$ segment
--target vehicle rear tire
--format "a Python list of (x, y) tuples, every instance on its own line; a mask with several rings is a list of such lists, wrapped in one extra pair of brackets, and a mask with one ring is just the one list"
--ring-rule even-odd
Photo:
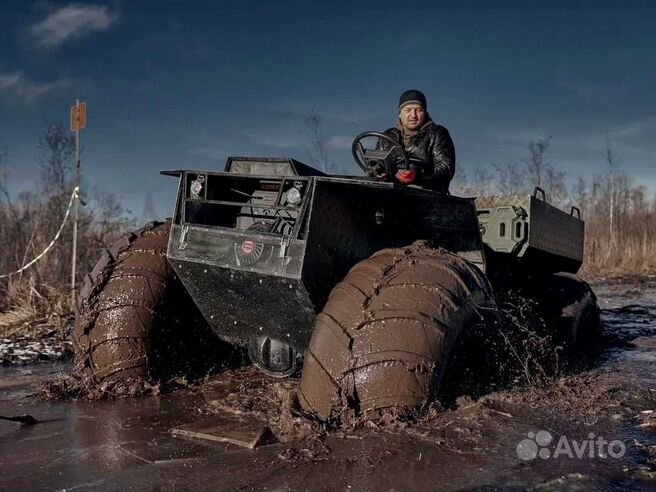
[[(493, 321), (497, 319), (497, 311), (489, 283), (480, 270), (459, 256), (441, 249), (433, 249), (420, 242), (405, 248), (383, 250), (356, 265), (332, 291), (323, 312), (319, 314), (305, 358), (299, 392), (301, 407), (325, 421), (345, 421), (355, 417), (376, 418), (386, 411), (405, 413), (421, 407), (438, 395), (457, 392), (456, 375), (447, 370), (452, 361), (461, 367), (469, 367), (471, 376), (476, 366), (486, 366), (488, 357), (494, 349), (490, 345), (494, 337), (488, 337)], [(482, 354), (462, 365), (466, 353), (473, 347), (484, 347)], [(489, 366), (478, 373), (491, 372)]]
[(597, 299), (590, 286), (577, 275), (561, 272), (551, 276), (548, 289), (548, 313), (551, 313), (553, 324), (556, 330), (557, 342), (563, 345), (567, 366), (575, 366), (591, 361), (598, 354), (601, 336), (601, 329), (600, 310), (597, 303)]

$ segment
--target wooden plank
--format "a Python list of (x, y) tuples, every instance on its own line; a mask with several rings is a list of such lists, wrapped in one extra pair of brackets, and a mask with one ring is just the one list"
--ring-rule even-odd
[(43, 377), (37, 376), (27, 375), (29, 376), (11, 376), (7, 378), (0, 379), (0, 390), (12, 389), (30, 386), (43, 381)]
[(245, 416), (231, 416), (222, 414), (205, 418), (199, 421), (172, 429), (171, 432), (174, 436), (178, 436), (228, 443), (251, 449), (276, 442), (275, 437), (266, 423), (262, 420)]

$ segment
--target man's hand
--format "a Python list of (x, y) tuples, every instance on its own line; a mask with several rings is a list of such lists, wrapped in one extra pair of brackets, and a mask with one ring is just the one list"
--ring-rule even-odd
[(416, 173), (415, 169), (403, 170), (398, 170), (395, 176), (398, 181), (403, 184), (409, 184), (413, 183), (416, 178)]

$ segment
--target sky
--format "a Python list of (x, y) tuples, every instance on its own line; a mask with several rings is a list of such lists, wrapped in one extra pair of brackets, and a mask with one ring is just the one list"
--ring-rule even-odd
[(459, 170), (523, 161), (530, 140), (552, 137), (547, 160), (570, 177), (590, 177), (605, 171), (604, 152), (608, 142), (620, 167), (652, 193), (656, 193), (656, 56), (656, 1), (489, 1), (369, 2), (211, 1), (173, 2), (162, 0), (72, 2), (5, 0), (0, 7), (0, 146), (8, 151), (7, 165), (13, 190), (36, 187), (41, 156), (36, 143), (49, 122), (68, 123), (69, 108), (79, 99), (88, 103), (88, 125), (81, 135), (83, 147), (82, 168), (87, 189), (115, 193), (138, 219), (150, 193), (158, 217), (170, 215), (174, 205), (176, 180), (159, 175), (159, 170), (185, 168), (221, 170), (228, 155), (289, 156), (309, 162), (308, 115), (315, 111), (322, 118), (329, 159), (343, 173), (358, 173), (349, 152), (352, 138), (364, 130), (383, 130), (396, 124), (398, 95), (407, 88), (421, 89), (427, 96), (430, 115), (449, 129), (456, 145)]

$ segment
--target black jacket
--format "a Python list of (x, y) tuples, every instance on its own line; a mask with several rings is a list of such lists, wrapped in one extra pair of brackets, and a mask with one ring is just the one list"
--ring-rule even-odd
[[(455, 147), (448, 131), (445, 127), (428, 120), (414, 135), (407, 137), (405, 144), (401, 130), (397, 128), (390, 128), (384, 132), (401, 144), (406, 152), (410, 161), (411, 167), (415, 169), (417, 173), (415, 183), (423, 187), (437, 191), (448, 193), (449, 189), (449, 184), (454, 175), (456, 162)], [(387, 149), (392, 145), (390, 143), (381, 139), (378, 144), (378, 148)]]

